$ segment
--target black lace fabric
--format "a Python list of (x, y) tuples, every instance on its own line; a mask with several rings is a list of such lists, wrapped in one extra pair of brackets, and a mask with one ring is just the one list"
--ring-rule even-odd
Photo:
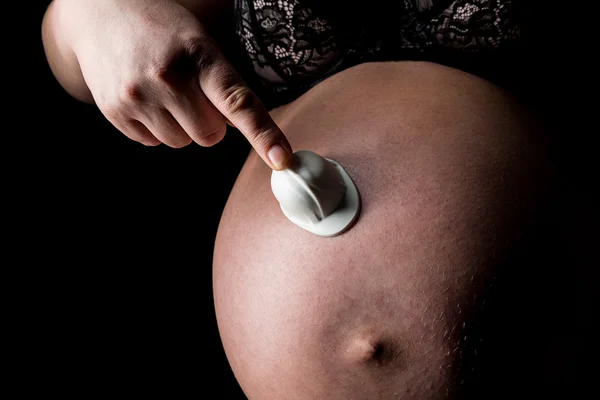
[[(234, 13), (236, 33), (247, 66), (254, 72), (256, 89), (270, 108), (292, 100), (328, 76), (362, 62), (417, 59), (434, 61), (441, 54), (464, 55), (466, 60), (476, 54), (490, 56), (503, 49), (515, 47), (522, 36), (513, 0), (398, 0), (387, 10), (385, 2), (375, 0), (358, 4), (362, 7), (377, 7), (376, 13), (358, 9), (348, 23), (341, 21), (348, 13), (336, 13), (336, 4), (333, 0), (333, 12), (324, 12), (314, 0), (236, 0)], [(350, 2), (338, 2), (339, 7), (349, 7)]]

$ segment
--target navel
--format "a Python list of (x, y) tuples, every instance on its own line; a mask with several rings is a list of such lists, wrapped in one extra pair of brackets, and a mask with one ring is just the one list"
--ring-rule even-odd
[(361, 336), (354, 337), (348, 342), (345, 353), (348, 361), (352, 364), (357, 365), (375, 365), (384, 366), (394, 361), (397, 357), (398, 351), (395, 345), (388, 340), (374, 335), (364, 336), (366, 335), (359, 335)]

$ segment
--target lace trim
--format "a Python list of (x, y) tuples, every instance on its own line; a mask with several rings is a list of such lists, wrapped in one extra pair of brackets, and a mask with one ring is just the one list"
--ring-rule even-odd
[(356, 36), (350, 37), (334, 27), (334, 23), (317, 14), (301, 0), (235, 0), (236, 33), (244, 51), (244, 57), (252, 63), (255, 72), (269, 90), (279, 92), (292, 89), (302, 91), (335, 72), (348, 66), (384, 55), (389, 59), (401, 59), (409, 51), (424, 52), (428, 50), (451, 49), (470, 53), (497, 48), (519, 39), (521, 32), (511, 15), (514, 7), (513, 0), (404, 0), (404, 12), (399, 18), (394, 31), (386, 30), (386, 37), (372, 38), (358, 27)]

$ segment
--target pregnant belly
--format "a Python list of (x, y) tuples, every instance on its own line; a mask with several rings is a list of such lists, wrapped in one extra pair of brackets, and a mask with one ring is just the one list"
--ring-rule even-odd
[(477, 294), (496, 267), (493, 260), (513, 234), (514, 222), (527, 212), (521, 205), (534, 178), (530, 172), (535, 146), (525, 118), (507, 94), (484, 81), (452, 69), (426, 63), (381, 63), (361, 65), (333, 76), (292, 103), (271, 112), (295, 149), (308, 149), (339, 162), (354, 179), (362, 198), (362, 212), (354, 227), (339, 237), (323, 238), (304, 231), (285, 218), (270, 190), (270, 171), (255, 154), (251, 153), (232, 191), (221, 220), (214, 251), (214, 299), (221, 336), (230, 364), (249, 398), (308, 399), (434, 398), (452, 388), (457, 371), (458, 350), (469, 311), (475, 307)]

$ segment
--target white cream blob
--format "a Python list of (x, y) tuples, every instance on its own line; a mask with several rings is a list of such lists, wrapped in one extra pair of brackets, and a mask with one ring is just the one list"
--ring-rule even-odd
[(305, 150), (295, 151), (290, 167), (281, 171), (273, 171), (271, 177), (271, 188), (285, 216), (296, 225), (310, 232), (320, 236), (328, 237), (337, 235), (343, 232), (354, 222), (360, 211), (360, 197), (357, 189), (350, 177), (340, 165), (332, 160), (326, 159), (313, 152)]

